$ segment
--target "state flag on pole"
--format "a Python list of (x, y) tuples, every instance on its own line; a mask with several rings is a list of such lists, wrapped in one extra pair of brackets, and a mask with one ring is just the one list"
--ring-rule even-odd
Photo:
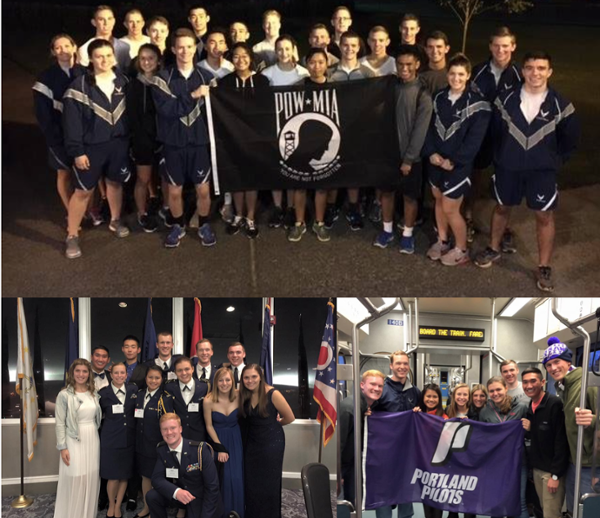
[(323, 424), (323, 443), (325, 447), (334, 434), (337, 418), (336, 368), (336, 360), (335, 345), (333, 331), (334, 327), (333, 322), (333, 312), (334, 306), (332, 302), (328, 302), (328, 314), (320, 350), (316, 376), (314, 384), (313, 398), (319, 406), (319, 410), (317, 416), (317, 420)]
[(194, 298), (194, 319), (191, 342), (190, 353), (190, 358), (197, 357), (196, 345), (203, 337), (201, 315), (201, 304), (199, 298)]
[(143, 339), (142, 352), (142, 362), (154, 359), (156, 355), (156, 349), (157, 337), (153, 321), (152, 310), (152, 298), (148, 298), (147, 312), (145, 318)]
[(265, 381), (268, 385), (273, 385), (273, 379), (271, 365), (270, 339), (271, 331), (271, 327), (270, 308), (269, 304), (266, 304), (264, 310), (264, 314), (263, 333), (261, 350), (260, 365), (264, 371)]
[(39, 414), (36, 389), (33, 374), (33, 368), (29, 346), (28, 332), (26, 324), (22, 298), (18, 298), (17, 306), (18, 328), (18, 356), (17, 371), (18, 379), (22, 381), (22, 391), (21, 388), (21, 383), (17, 382), (17, 391), (20, 395), (22, 400), (23, 424), (23, 432), (26, 436), (27, 452), (28, 460), (31, 461), (34, 454), (34, 446), (37, 445), (37, 422)]

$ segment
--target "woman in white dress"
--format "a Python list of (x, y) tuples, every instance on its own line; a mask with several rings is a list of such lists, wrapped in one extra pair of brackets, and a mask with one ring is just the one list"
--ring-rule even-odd
[(98, 430), (101, 420), (101, 413), (98, 396), (95, 390), (93, 377), (91, 375), (91, 364), (86, 360), (81, 358), (74, 361), (70, 367), (67, 376), (67, 385), (58, 394), (56, 404), (56, 424), (57, 446), (61, 456), (54, 518), (76, 517), (81, 518), (92, 518), (96, 516), (100, 482), (99, 472), (100, 458), (100, 444)]

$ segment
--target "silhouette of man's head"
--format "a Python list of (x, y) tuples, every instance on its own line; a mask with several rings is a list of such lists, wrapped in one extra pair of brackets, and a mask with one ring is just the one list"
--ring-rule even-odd
[(288, 159), (287, 164), (291, 167), (300, 171), (307, 170), (310, 166), (311, 160), (320, 160), (328, 149), (333, 133), (332, 129), (324, 123), (316, 120), (307, 120), (299, 127), (298, 145)]

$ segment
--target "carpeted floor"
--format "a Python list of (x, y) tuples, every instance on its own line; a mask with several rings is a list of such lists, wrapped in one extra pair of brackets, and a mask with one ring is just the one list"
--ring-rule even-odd
[[(2, 503), (1, 514), (3, 518), (53, 518), (54, 512), (55, 494), (35, 495), (33, 504), (29, 507), (25, 509), (14, 509), (9, 506), (14, 497), (2, 497)], [(292, 490), (284, 489), (282, 496), (282, 518), (307, 518), (304, 501), (304, 498), (301, 490)], [(129, 518), (133, 517), (136, 512), (126, 512), (123, 516)], [(332, 491), (332, 506), (335, 515), (335, 495)], [(106, 515), (106, 511), (96, 513), (98, 518), (104, 518)], [(175, 516), (175, 509), (172, 508), (170, 516)], [(79, 517), (56, 517), (59, 518), (81, 518)], [(136, 511), (141, 511), (142, 507), (141, 504)]]

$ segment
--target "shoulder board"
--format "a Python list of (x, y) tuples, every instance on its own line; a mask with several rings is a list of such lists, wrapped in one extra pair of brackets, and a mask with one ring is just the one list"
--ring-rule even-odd
[(166, 445), (166, 442), (165, 441), (161, 441), (157, 444), (157, 448), (162, 446)]
[(200, 446), (202, 443), (203, 442), (190, 440), (188, 442), (190, 446)]
[(168, 385), (168, 384), (172, 384), (178, 381), (178, 379), (170, 379), (172, 380), (167, 380), (165, 384)]

